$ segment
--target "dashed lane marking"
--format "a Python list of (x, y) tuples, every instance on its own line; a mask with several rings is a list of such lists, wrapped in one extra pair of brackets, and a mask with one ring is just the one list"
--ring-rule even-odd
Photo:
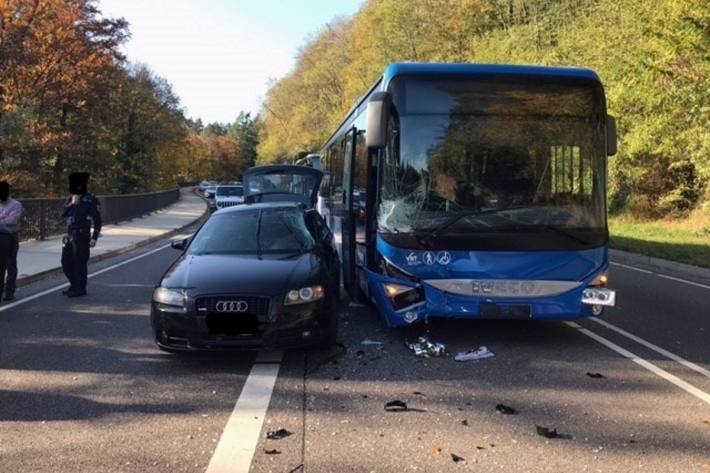
[(241, 392), (207, 468), (206, 473), (248, 473), (258, 442), (280, 367), (281, 352), (259, 354), (243, 387)]
[(564, 322), (569, 326), (575, 329), (610, 349), (666, 380), (708, 404), (710, 404), (710, 394), (709, 394), (642, 358), (601, 336), (573, 322)]

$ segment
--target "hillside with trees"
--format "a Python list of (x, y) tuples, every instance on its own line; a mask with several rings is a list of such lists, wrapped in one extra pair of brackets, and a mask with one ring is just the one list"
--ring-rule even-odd
[(710, 208), (710, 2), (697, 0), (368, 0), (354, 17), (333, 20), (302, 47), (293, 71), (272, 85), (264, 102), (263, 125), (259, 153), (261, 161), (287, 160), (304, 151), (317, 151), (359, 96), (365, 92), (389, 63), (401, 61), (507, 63), (582, 66), (596, 70), (605, 83), (609, 112), (619, 118), (619, 154), (610, 160), (610, 210), (652, 218), (686, 215), (694, 209)]
[(2, 0), (0, 4), (0, 178), (12, 181), (15, 194), (25, 196), (49, 196), (65, 193), (67, 173), (86, 169), (93, 174), (92, 189), (99, 193), (127, 193), (157, 190), (210, 177), (232, 179), (240, 177), (243, 170), (255, 161), (259, 121), (242, 112), (233, 123), (206, 125), (188, 120), (170, 84), (143, 65), (129, 64), (118, 49), (130, 37), (129, 26), (123, 19), (103, 18), (94, 0)]

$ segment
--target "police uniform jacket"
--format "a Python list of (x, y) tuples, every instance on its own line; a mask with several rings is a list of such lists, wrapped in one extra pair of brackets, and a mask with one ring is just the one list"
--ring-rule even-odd
[(99, 209), (99, 203), (97, 198), (89, 193), (82, 195), (78, 204), (68, 205), (71, 199), (67, 200), (65, 209), (62, 215), (62, 217), (67, 219), (68, 234), (78, 230), (89, 230), (93, 220), (93, 230), (92, 239), (95, 240), (99, 237), (102, 225), (102, 221)]

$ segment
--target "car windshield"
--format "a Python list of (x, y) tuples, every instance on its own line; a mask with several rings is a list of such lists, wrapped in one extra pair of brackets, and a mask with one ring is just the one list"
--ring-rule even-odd
[(221, 196), (234, 196), (243, 197), (243, 186), (221, 186), (217, 188), (216, 195)]
[(194, 238), (188, 250), (189, 254), (197, 255), (206, 254), (245, 254), (310, 252), (314, 247), (315, 241), (308, 229), (302, 211), (297, 208), (282, 208), (280, 209), (264, 209), (234, 212), (214, 215), (207, 221)]
[(309, 201), (317, 183), (317, 177), (310, 174), (295, 174), (289, 171), (280, 172), (276, 171), (250, 176), (249, 185), (250, 192), (255, 194), (262, 193), (287, 193), (299, 195), (304, 197), (306, 201)]
[[(525, 81), (520, 79), (498, 78), (494, 81), (452, 78), (446, 80), (412, 77), (394, 78), (391, 86), (396, 110), (392, 124), (397, 133), (386, 154), (383, 170), (383, 186), (378, 209), (378, 229), (382, 234), (431, 233), (445, 240), (447, 235), (460, 238), (477, 233), (508, 232), (544, 232), (548, 238), (602, 245), (606, 237), (604, 198), (604, 106), (600, 88), (597, 83), (561, 81)], [(569, 231), (586, 233), (570, 237)]]

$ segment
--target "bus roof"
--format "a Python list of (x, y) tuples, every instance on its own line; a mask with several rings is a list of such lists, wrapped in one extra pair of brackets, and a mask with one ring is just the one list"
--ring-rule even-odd
[(383, 75), (385, 88), (392, 78), (399, 75), (453, 74), (512, 75), (521, 75), (563, 77), (579, 78), (600, 81), (599, 77), (593, 70), (585, 68), (567, 67), (534, 66), (528, 65), (451, 63), (393, 63), (386, 68)]
[(585, 79), (601, 83), (599, 76), (592, 69), (576, 67), (498, 64), (446, 63), (430, 63), (407, 62), (403, 63), (393, 63), (387, 66), (383, 74), (375, 82), (355, 103), (346, 114), (343, 120), (322, 146), (326, 148), (351, 117), (365, 102), (370, 94), (376, 89), (385, 90), (394, 77), (402, 75), (450, 75), (461, 74), (538, 76), (539, 77), (563, 77)]

